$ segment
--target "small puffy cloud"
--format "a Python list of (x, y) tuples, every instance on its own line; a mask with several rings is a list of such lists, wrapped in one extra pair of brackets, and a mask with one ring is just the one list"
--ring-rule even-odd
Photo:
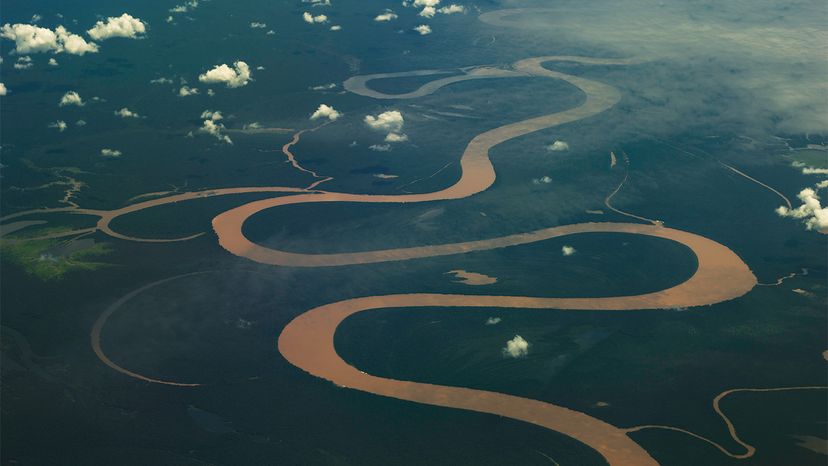
[(828, 174), (828, 169), (826, 168), (825, 168), (804, 167), (803, 169), (802, 167), (802, 173), (808, 175), (824, 175)]
[(575, 248), (569, 245), (564, 245), (561, 250), (564, 257), (565, 256), (570, 256), (576, 253), (577, 252)]
[(268, 30), (266, 33), (266, 35), (274, 35), (277, 33), (273, 30)]
[(376, 116), (369, 115), (365, 116), (364, 121), (371, 129), (390, 132), (399, 132), (403, 129), (404, 119), (400, 111), (394, 110), (384, 112)]
[(62, 26), (57, 26), (56, 31), (58, 36), (58, 40), (61, 45), (61, 51), (74, 55), (83, 55), (86, 53), (98, 53), (98, 46), (93, 42), (87, 43), (85, 39), (78, 35), (70, 33)]
[(95, 25), (86, 32), (93, 40), (104, 40), (116, 37), (121, 37), (135, 39), (146, 33), (146, 23), (124, 12), (120, 17), (109, 17), (105, 21), (97, 21)]
[(390, 144), (374, 144), (370, 146), (369, 145), (369, 149), (373, 151), (380, 152), (388, 152), (392, 150)]
[(22, 56), (17, 59), (16, 63), (13, 64), (14, 68), (20, 70), (32, 68), (33, 64), (32, 59), (28, 56)]
[(503, 355), (507, 357), (518, 358), (525, 356), (528, 354), (530, 344), (523, 338), (519, 335), (515, 335), (513, 339), (507, 341), (505, 346), (502, 350)]
[(140, 115), (132, 111), (125, 107), (114, 112), (114, 114), (122, 118), (140, 118)]
[(384, 22), (391, 21), (398, 18), (398, 15), (394, 13), (394, 12), (390, 10), (386, 10), (385, 12), (378, 15), (374, 18), (374, 21), (380, 22)]
[(66, 53), (80, 55), (87, 53), (95, 53), (99, 50), (97, 44), (87, 41), (80, 36), (69, 32), (63, 26), (59, 26), (53, 31), (49, 29), (27, 24), (5, 24), (0, 30), (0, 37), (15, 41), (15, 52), (19, 54), (40, 53), (50, 52), (55, 53)]
[(408, 137), (402, 131), (404, 123), (404, 119), (401, 113), (396, 110), (384, 112), (376, 116), (368, 115), (364, 118), (365, 123), (372, 129), (379, 131), (388, 131), (385, 140), (386, 143), (395, 143), (407, 141)]
[(163, 77), (159, 77), (161, 78), (156, 78), (151, 80), (150, 83), (153, 84), (171, 84), (173, 81), (171, 79)]
[(304, 21), (309, 24), (320, 23), (324, 23), (328, 21), (328, 17), (325, 15), (317, 15), (315, 16), (305, 11), (302, 16)]
[(823, 189), (828, 188), (828, 180), (824, 180), (816, 184), (816, 188), (819, 189)]
[(218, 140), (228, 144), (233, 144), (232, 140), (224, 133), (225, 127), (220, 121), (223, 117), (220, 111), (215, 111), (205, 110), (201, 115), (203, 122), (202, 126), (198, 130), (199, 132), (212, 135), (218, 139)]
[(209, 119), (214, 121), (218, 121), (223, 119), (223, 116), (220, 111), (218, 111), (204, 110), (200, 116), (200, 118), (205, 119)]
[(250, 69), (247, 63), (243, 61), (236, 61), (232, 68), (225, 64), (218, 65), (204, 74), (199, 76), (199, 81), (206, 83), (225, 83), (230, 88), (237, 88), (247, 85), (251, 78), (251, 74)]
[(120, 150), (116, 150), (108, 148), (104, 148), (102, 149), (101, 150), (100, 155), (106, 157), (119, 157), (123, 154)]
[(386, 135), (385, 142), (391, 143), (395, 143), (408, 141), (408, 135), (404, 134), (392, 132)]
[(191, 0), (185, 2), (170, 9), (169, 12), (174, 13), (185, 13), (198, 7), (199, 3), (198, 0)]
[(329, 84), (325, 84), (311, 87), (310, 90), (318, 91), (325, 90), (329, 90), (333, 89), (337, 87), (337, 83), (327, 83)]
[(555, 140), (552, 144), (546, 146), (547, 151), (564, 151), (569, 150), (569, 145), (567, 142), (559, 140)]
[(34, 14), (31, 19), (32, 24), (33, 23), (36, 23), (42, 20), (42, 16), (38, 14)]
[(67, 125), (65, 121), (61, 120), (58, 120), (54, 122), (49, 124), (49, 128), (53, 128), (58, 129), (59, 132), (64, 132), (67, 127)]
[(250, 28), (257, 29), (263, 29), (267, 27), (266, 23), (258, 22), (251, 22), (250, 24)]
[(197, 95), (200, 91), (196, 88), (192, 88), (186, 85), (183, 85), (179, 90), (178, 95), (182, 97), (190, 96), (193, 95)]
[(499, 317), (488, 317), (486, 321), (483, 323), (486, 325), (496, 325), (498, 324), (503, 320)]
[(432, 30), (430, 26), (426, 25), (420, 25), (412, 29), (417, 32), (421, 35), (427, 35), (432, 33)]
[(75, 122), (76, 126), (81, 127), (88, 125), (86, 124), (88, 123), (84, 120), (80, 119)]
[[(822, 206), (821, 202), (816, 190), (809, 188), (804, 188), (797, 196), (804, 204), (794, 209), (789, 209), (785, 206), (781, 206), (776, 209), (776, 213), (783, 217), (789, 217), (801, 219), (808, 230), (818, 230), (823, 231), (828, 230), (828, 206)], [(819, 189), (822, 183), (816, 187)]]
[(330, 27), (331, 32), (332, 31), (339, 31), (343, 28), (339, 25), (334, 25)]
[(325, 104), (321, 104), (316, 111), (311, 114), (310, 119), (314, 120), (322, 118), (326, 118), (330, 120), (330, 121), (334, 121), (340, 117), (341, 113), (332, 107)]
[(549, 184), (553, 181), (551, 177), (547, 176), (542, 176), (544, 177), (536, 178), (532, 180), (533, 184)]
[(4, 83), (0, 82), (0, 96), (6, 96), (8, 92), (9, 92)]
[(50, 51), (54, 52), (58, 50), (59, 46), (56, 33), (50, 29), (26, 24), (5, 24), (0, 31), (0, 37), (15, 41), (15, 51), (20, 54), (46, 52)]
[(440, 4), (440, 0), (414, 0), (413, 5), (415, 7), (435, 7)]
[(54, 58), (49, 58), (48, 63), (49, 66), (57, 66), (59, 65), (56, 59)]
[(434, 17), (436, 13), (436, 9), (434, 7), (428, 6), (424, 8), (423, 8), (418, 15), (423, 17), (430, 18)]
[(165, 20), (165, 22), (170, 23), (172, 23), (174, 20), (173, 16), (169, 15), (171, 16), (168, 16)]
[(465, 7), (461, 5), (452, 4), (441, 8), (437, 11), (442, 14), (448, 14), (465, 13)]
[(58, 105), (62, 107), (65, 106), (73, 105), (78, 106), (84, 106), (85, 104), (80, 96), (77, 92), (73, 91), (69, 91), (64, 94), (61, 98)]

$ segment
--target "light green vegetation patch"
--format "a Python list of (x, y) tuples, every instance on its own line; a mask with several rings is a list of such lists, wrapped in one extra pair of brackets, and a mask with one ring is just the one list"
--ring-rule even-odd
[[(0, 241), (0, 260), (17, 265), (25, 270), (27, 274), (33, 275), (44, 281), (61, 280), (67, 273), (81, 270), (89, 271), (111, 266), (111, 265), (93, 260), (111, 252), (111, 247), (106, 243), (92, 243), (78, 248), (62, 247), (67, 241), (60, 239), (46, 239), (44, 240), (4, 240)], [(64, 253), (58, 252), (62, 249), (66, 249)]]

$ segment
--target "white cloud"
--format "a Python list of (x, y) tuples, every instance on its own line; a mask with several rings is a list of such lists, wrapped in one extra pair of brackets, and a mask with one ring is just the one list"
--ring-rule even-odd
[(5, 24), (0, 31), (0, 37), (15, 41), (15, 51), (20, 54), (46, 52), (58, 50), (59, 46), (57, 40), (57, 35), (51, 29), (25, 24)]
[(200, 116), (200, 118), (205, 119), (209, 119), (214, 121), (218, 121), (223, 119), (223, 116), (220, 111), (218, 111), (204, 110)]
[(61, 98), (59, 102), (59, 106), (63, 107), (64, 106), (73, 105), (80, 106), (84, 106), (85, 104), (80, 96), (77, 92), (73, 91), (69, 91), (64, 94)]
[(84, 120), (80, 119), (75, 122), (76, 126), (81, 127), (88, 125), (86, 124), (88, 123)]
[(307, 3), (314, 7), (321, 6), (330, 6), (331, 4), (330, 0), (302, 0), (302, 3)]
[(802, 168), (802, 173), (808, 175), (816, 174), (819, 175), (823, 175), (828, 174), (828, 169), (824, 168), (806, 167)]
[(64, 132), (67, 127), (67, 125), (65, 121), (61, 120), (58, 120), (54, 122), (49, 124), (49, 128), (54, 128), (58, 129), (59, 132)]
[(189, 86), (185, 85), (179, 89), (178, 95), (182, 97), (190, 96), (193, 95), (197, 95), (199, 92), (198, 88), (190, 88)]
[(31, 19), (32, 24), (33, 23), (36, 23), (42, 20), (42, 16), (38, 14), (34, 14)]
[(324, 23), (328, 21), (328, 17), (325, 15), (320, 15), (314, 16), (308, 12), (304, 12), (302, 16), (304, 21), (309, 24), (320, 23)]
[(250, 24), (250, 28), (257, 29), (263, 29), (267, 27), (266, 23), (258, 22), (251, 22)]
[(153, 79), (149, 82), (152, 84), (170, 84), (173, 82), (170, 78), (161, 77), (159, 78)]
[(311, 114), (310, 119), (315, 120), (321, 118), (327, 118), (331, 121), (334, 121), (340, 117), (341, 113), (332, 107), (325, 104), (321, 104), (316, 111)]
[(201, 114), (201, 118), (204, 119), (202, 125), (198, 131), (204, 133), (212, 135), (219, 140), (228, 144), (233, 144), (232, 140), (224, 133), (225, 127), (222, 123), (218, 122), (223, 119), (223, 117), (220, 111), (214, 111), (206, 110)]
[(436, 9), (434, 7), (428, 6), (422, 9), (418, 15), (423, 17), (430, 18), (434, 17), (436, 13)]
[(274, 35), (277, 33), (273, 30), (268, 30), (266, 34), (267, 35)]
[(49, 66), (57, 66), (59, 65), (56, 59), (54, 58), (49, 58), (48, 63)]
[(364, 119), (365, 123), (371, 128), (377, 130), (391, 132), (399, 132), (402, 130), (404, 123), (404, 119), (400, 111), (395, 110), (384, 112), (376, 116), (366, 115)]
[(551, 177), (547, 176), (542, 176), (544, 177), (536, 178), (532, 180), (533, 184), (549, 184), (553, 181)]
[(576, 253), (577, 252), (575, 248), (569, 245), (563, 245), (561, 249), (563, 256), (570, 256)]
[[(805, 188), (797, 196), (804, 204), (794, 209), (789, 209), (785, 206), (781, 206), (776, 209), (776, 213), (781, 216), (802, 219), (805, 225), (807, 230), (828, 230), (828, 206), (822, 207), (820, 199), (816, 191), (811, 188)], [(822, 183), (820, 183), (817, 188), (821, 187)]]
[(230, 88), (235, 88), (247, 85), (251, 78), (250, 67), (243, 61), (236, 61), (232, 68), (225, 64), (218, 65), (204, 74), (199, 76), (199, 81), (206, 83), (225, 83)]
[(0, 82), (0, 96), (6, 96), (8, 92), (9, 92), (4, 83)]
[(567, 142), (559, 140), (555, 140), (552, 144), (546, 146), (547, 151), (564, 151), (569, 150), (569, 145)]
[(140, 115), (130, 110), (126, 107), (124, 107), (114, 112), (114, 114), (122, 118), (140, 118)]
[(442, 14), (446, 14), (465, 13), (465, 7), (461, 5), (452, 4), (441, 8), (437, 11)]
[(824, 180), (816, 184), (816, 188), (819, 189), (823, 189), (828, 188), (828, 180)]
[[(396, 110), (384, 112), (376, 116), (369, 115), (365, 116), (364, 121), (371, 129), (388, 132), (385, 139), (386, 143), (394, 143), (408, 141), (408, 136), (401, 132), (404, 124), (404, 119), (401, 113)], [(387, 144), (384, 146), (389, 146), (389, 151), (391, 147)], [(375, 150), (383, 150), (381, 149), (372, 149)], [(382, 146), (376, 146), (381, 148)]]
[(15, 41), (15, 53), (22, 54), (51, 52), (55, 53), (66, 53), (80, 55), (87, 53), (95, 53), (99, 50), (97, 44), (87, 41), (80, 36), (69, 32), (62, 26), (58, 26), (54, 31), (50, 29), (27, 24), (5, 24), (0, 30), (0, 37)]
[(120, 17), (109, 17), (105, 21), (97, 21), (95, 25), (86, 32), (93, 40), (104, 40), (115, 37), (121, 37), (134, 39), (146, 33), (146, 24), (139, 19), (132, 16), (124, 12)]
[(505, 346), (502, 350), (503, 355), (507, 357), (517, 358), (527, 356), (530, 344), (523, 338), (519, 335), (515, 335), (513, 339), (507, 341)]
[(174, 20), (173, 16), (169, 15), (171, 16), (169, 16), (164, 20), (168, 23), (172, 23)]
[(374, 18), (374, 21), (381, 22), (385, 22), (393, 20), (398, 18), (398, 15), (394, 13), (394, 12), (390, 10), (386, 10), (385, 12), (378, 15)]
[(385, 142), (391, 143), (395, 143), (408, 141), (408, 136), (405, 134), (392, 132), (386, 135)]
[(390, 144), (374, 144), (370, 146), (369, 145), (369, 149), (373, 151), (382, 152), (388, 152), (392, 150)]
[(100, 151), (101, 156), (110, 157), (119, 157), (123, 154), (120, 150), (116, 150), (108, 148), (104, 148)]
[(334, 25), (330, 27), (331, 32), (332, 31), (338, 31), (342, 29), (343, 28), (339, 25)]
[(414, 0), (413, 5), (415, 7), (435, 7), (440, 4), (440, 0)]
[(318, 91), (323, 90), (328, 90), (333, 89), (337, 87), (337, 83), (327, 83), (329, 84), (325, 84), (311, 87), (310, 90)]
[(421, 35), (427, 35), (433, 32), (430, 26), (426, 25), (420, 25), (412, 29), (417, 32)]
[(20, 70), (32, 68), (33, 64), (32, 59), (28, 56), (22, 56), (17, 59), (16, 63), (13, 64), (14, 68)]
[(483, 323), (486, 325), (496, 325), (502, 321), (503, 320), (499, 317), (488, 317), (486, 321)]
[(98, 46), (93, 42), (88, 42), (80, 36), (69, 32), (62, 26), (58, 26), (56, 29), (59, 44), (61, 44), (61, 48), (58, 52), (62, 51), (74, 55), (83, 55), (86, 53), (98, 53)]
[(193, 9), (197, 8), (199, 4), (198, 0), (191, 0), (185, 2), (170, 9), (169, 12), (176, 13), (185, 13)]

